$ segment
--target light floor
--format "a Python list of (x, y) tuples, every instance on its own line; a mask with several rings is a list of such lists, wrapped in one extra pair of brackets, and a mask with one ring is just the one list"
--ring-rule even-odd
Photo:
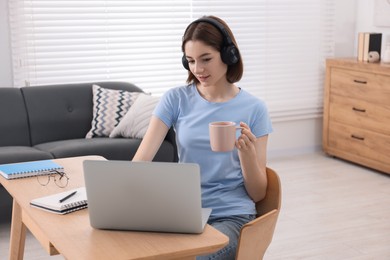
[[(282, 201), (282, 208), (275, 232), (274, 238), (265, 256), (265, 260), (288, 259), (339, 260), (390, 260), (390, 175), (383, 174), (337, 159), (330, 158), (320, 153), (316, 153), (275, 159), (270, 159), (269, 166), (277, 171), (281, 179), (283, 192)], [(49, 257), (36, 240), (29, 234), (26, 242), (25, 259), (64, 259), (60, 256)], [(2, 224), (0, 228), (0, 259), (8, 259), (9, 225)]]

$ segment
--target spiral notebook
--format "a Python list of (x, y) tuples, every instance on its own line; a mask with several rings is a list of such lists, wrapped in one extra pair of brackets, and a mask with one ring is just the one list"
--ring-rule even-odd
[(27, 177), (39, 175), (45, 175), (49, 174), (53, 171), (57, 170), (58, 171), (63, 171), (64, 168), (60, 165), (52, 160), (44, 160), (24, 162), (16, 163), (4, 164), (0, 165), (0, 173), (4, 178), (9, 179), (14, 179)]
[[(43, 197), (38, 198), (31, 201), (30, 204), (31, 206), (47, 211), (58, 214), (65, 214), (86, 208), (87, 208), (87, 199), (85, 187), (81, 187), (79, 188)], [(67, 197), (72, 194), (74, 194), (63, 202), (60, 201)]]

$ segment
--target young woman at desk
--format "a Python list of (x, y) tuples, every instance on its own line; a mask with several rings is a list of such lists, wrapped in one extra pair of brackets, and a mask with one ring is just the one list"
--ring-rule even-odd
[[(243, 72), (243, 63), (234, 36), (225, 22), (218, 17), (208, 16), (192, 22), (185, 31), (182, 42), (183, 59), (182, 64), (188, 71), (187, 85), (171, 89), (165, 93), (155, 109), (146, 134), (135, 156), (132, 161), (152, 161), (170, 127), (173, 126), (175, 130), (180, 162), (199, 164), (201, 171), (202, 207), (212, 208), (212, 213), (207, 223), (229, 236), (229, 245), (212, 255), (204, 257), (208, 259), (234, 259), (240, 230), (244, 224), (254, 219), (256, 214), (255, 203), (264, 197), (267, 185), (266, 168), (266, 151), (268, 134), (273, 131), (265, 103), (234, 84), (241, 79)], [(213, 152), (210, 147), (208, 128), (209, 123), (215, 121), (232, 121), (240, 124), (241, 133), (235, 143), (236, 149), (230, 152)]]

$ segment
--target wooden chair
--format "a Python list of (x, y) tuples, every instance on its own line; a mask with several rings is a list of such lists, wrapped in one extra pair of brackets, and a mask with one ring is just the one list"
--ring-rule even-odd
[(259, 260), (263, 259), (265, 253), (272, 240), (281, 205), (281, 186), (279, 177), (275, 171), (267, 167), (266, 171), (268, 179), (268, 184), (265, 198), (257, 203), (256, 202), (257, 218), (243, 226), (241, 230), (237, 250), (236, 260), (250, 260), (254, 259)]

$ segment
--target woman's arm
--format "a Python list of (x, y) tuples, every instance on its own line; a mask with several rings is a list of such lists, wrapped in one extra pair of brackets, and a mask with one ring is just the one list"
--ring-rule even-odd
[(161, 145), (169, 129), (164, 122), (155, 116), (152, 116), (146, 133), (134, 157), (133, 157), (132, 161), (152, 161), (157, 152)]
[(256, 202), (262, 200), (265, 196), (267, 186), (266, 163), (266, 155), (268, 135), (263, 136), (258, 138), (255, 137), (249, 128), (244, 122), (239, 125), (243, 128), (240, 136), (236, 143), (239, 152), (239, 156), (241, 164), (244, 180), (244, 184), (247, 191), (249, 195), (255, 203)]

